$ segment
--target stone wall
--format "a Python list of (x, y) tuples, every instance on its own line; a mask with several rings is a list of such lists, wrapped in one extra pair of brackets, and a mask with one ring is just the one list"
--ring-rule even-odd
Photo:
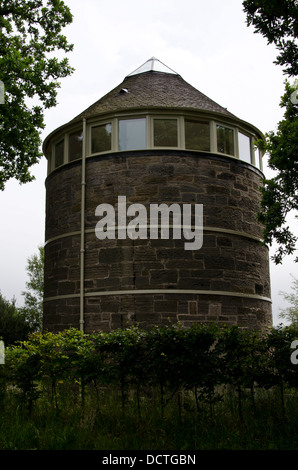
[[(86, 160), (85, 248), (84, 257), (84, 309), (85, 331), (104, 330), (137, 323), (142, 327), (179, 321), (184, 327), (198, 321), (215, 321), (225, 324), (235, 324), (250, 328), (271, 325), (271, 312), (268, 250), (258, 242), (262, 234), (262, 228), (255, 218), (259, 207), (261, 173), (249, 165), (234, 159), (188, 152), (151, 152), (147, 151), (90, 158)], [(45, 272), (44, 328), (52, 330), (79, 325), (81, 201), (81, 162), (76, 162), (52, 173), (47, 180)], [(199, 250), (184, 250), (184, 239), (130, 239), (98, 240), (95, 235), (95, 226), (99, 219), (95, 214), (96, 206), (106, 202), (116, 208), (118, 196), (126, 196), (127, 204), (140, 203), (148, 207), (152, 203), (204, 204), (204, 232), (203, 247)]]

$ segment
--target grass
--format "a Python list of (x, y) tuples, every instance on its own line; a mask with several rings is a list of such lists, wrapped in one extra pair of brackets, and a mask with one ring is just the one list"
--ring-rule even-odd
[(261, 390), (257, 393), (254, 412), (248, 395), (243, 401), (243, 420), (240, 420), (235, 396), (233, 391), (224, 390), (223, 399), (214, 405), (211, 416), (208, 404), (203, 404), (198, 412), (193, 395), (184, 391), (180, 414), (176, 395), (166, 406), (162, 417), (157, 391), (151, 391), (141, 398), (141, 404), (139, 409), (135, 395), (131, 393), (127, 399), (123, 411), (120, 392), (110, 389), (101, 389), (97, 401), (91, 390), (87, 393), (83, 410), (77, 393), (60, 393), (58, 410), (46, 397), (38, 398), (30, 413), (16, 391), (12, 390), (2, 397), (0, 416), (0, 450), (161, 450), (298, 450), (298, 392), (294, 391), (286, 395), (286, 416), (281, 412), (280, 399), (277, 391), (271, 390), (267, 391)]

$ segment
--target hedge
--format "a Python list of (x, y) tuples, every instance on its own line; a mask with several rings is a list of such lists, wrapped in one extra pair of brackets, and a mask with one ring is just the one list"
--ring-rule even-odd
[(7, 348), (5, 352), (5, 365), (0, 365), (0, 376), (2, 395), (9, 387), (13, 387), (27, 403), (30, 410), (40, 396), (50, 395), (54, 406), (58, 408), (62, 386), (78, 387), (83, 405), (86, 391), (93, 387), (97, 394), (101, 387), (108, 387), (120, 390), (123, 410), (130, 390), (135, 392), (139, 406), (142, 393), (155, 389), (159, 394), (162, 414), (168, 401), (174, 396), (184, 391), (191, 391), (194, 395), (197, 408), (203, 403), (208, 402), (211, 410), (216, 400), (220, 398), (221, 385), (231, 387), (237, 392), (240, 418), (243, 393), (249, 391), (253, 405), (256, 388), (269, 389), (273, 387), (279, 387), (283, 409), (285, 388), (296, 388), (298, 384), (298, 366), (290, 360), (293, 352), (292, 343), (298, 336), (298, 331), (290, 327), (282, 327), (272, 328), (265, 331), (254, 331), (233, 327), (220, 328), (215, 324), (199, 324), (186, 329), (176, 325), (168, 327), (155, 327), (147, 331), (134, 327), (91, 334), (85, 334), (75, 329), (64, 330), (58, 333), (33, 333), (28, 340)]

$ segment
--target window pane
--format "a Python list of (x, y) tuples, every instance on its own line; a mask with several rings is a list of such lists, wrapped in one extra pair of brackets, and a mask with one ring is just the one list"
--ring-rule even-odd
[(55, 147), (55, 168), (59, 167), (60, 166), (64, 163), (64, 138), (63, 140), (56, 144)]
[(69, 152), (68, 159), (70, 162), (78, 159), (82, 158), (82, 149), (83, 133), (82, 131), (78, 131), (69, 135)]
[(254, 147), (255, 161), (255, 166), (259, 169), (261, 169), (261, 157), (259, 149), (256, 147)]
[(146, 148), (146, 118), (141, 118), (139, 119), (135, 119), (119, 120), (119, 150), (138, 150)]
[(196, 121), (189, 120), (185, 120), (185, 147), (188, 149), (201, 150), (206, 151), (210, 151), (210, 140), (209, 123), (204, 123)]
[(216, 126), (217, 130), (217, 150), (218, 152), (227, 154), (234, 155), (234, 131), (231, 129), (227, 128), (223, 126), (218, 125)]
[(251, 153), (250, 138), (247, 136), (239, 132), (238, 134), (239, 152), (239, 158), (249, 163), (251, 163)]
[(52, 169), (52, 153), (53, 152), (49, 151), (48, 158), (48, 173), (50, 173)]
[(111, 137), (112, 127), (111, 123), (107, 123), (107, 124), (100, 125), (98, 126), (92, 127), (91, 132), (91, 153), (95, 153), (107, 151), (111, 150)]
[(178, 147), (177, 119), (154, 119), (154, 146)]

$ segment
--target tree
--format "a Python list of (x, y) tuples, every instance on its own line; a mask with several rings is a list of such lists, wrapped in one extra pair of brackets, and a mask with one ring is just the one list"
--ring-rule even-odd
[[(277, 172), (273, 178), (264, 180), (264, 185), (261, 189), (262, 193), (261, 208), (258, 218), (264, 225), (264, 243), (272, 245), (273, 241), (277, 242), (278, 248), (272, 258), (276, 264), (281, 263), (286, 255), (293, 254), (296, 249), (297, 236), (291, 232), (287, 222), (287, 216), (298, 208), (297, 190), (298, 186), (298, 111), (297, 102), (298, 84), (296, 80), (292, 85), (286, 80), (285, 85), (285, 94), (282, 96), (280, 106), (285, 108), (284, 118), (279, 124), (276, 132), (272, 131), (266, 134), (264, 139), (257, 142), (257, 146), (264, 152), (268, 154), (268, 166)], [(282, 72), (289, 76), (298, 76), (298, 5), (297, 0), (243, 0), (243, 6), (247, 16), (247, 24), (255, 26), (255, 32), (260, 33), (267, 38), (269, 44), (274, 42), (279, 52), (275, 63), (284, 67)]]
[(292, 276), (293, 277), (292, 288), (292, 293), (288, 293), (281, 291), (280, 293), (287, 302), (291, 305), (281, 310), (279, 317), (281, 318), (289, 321), (292, 326), (297, 327), (298, 327), (298, 279), (297, 279)]
[(33, 331), (40, 331), (42, 327), (43, 309), (44, 278), (44, 248), (39, 246), (39, 253), (35, 254), (28, 258), (27, 263), (27, 273), (29, 277), (29, 281), (25, 283), (28, 291), (21, 293), (24, 297), (24, 307), (20, 308), (19, 310), (29, 323), (30, 327)]
[[(291, 96), (298, 85), (298, 80), (293, 87), (286, 81), (286, 90), (281, 100), (280, 106), (285, 108), (284, 119), (278, 123), (277, 132), (270, 132), (266, 134), (264, 139), (259, 141), (258, 145), (261, 150), (269, 153), (268, 165), (271, 169), (276, 170), (276, 174), (273, 178), (264, 180), (264, 184), (261, 189), (262, 193), (261, 208), (258, 218), (264, 225), (264, 241), (270, 245), (276, 240), (278, 247), (272, 258), (276, 264), (281, 263), (285, 255), (289, 255), (294, 253), (296, 249), (297, 236), (291, 231), (287, 223), (287, 215), (298, 209), (298, 106), (292, 102)], [(295, 258), (297, 263), (298, 257)]]
[(0, 105), (0, 189), (3, 190), (7, 181), (12, 178), (16, 178), (20, 183), (26, 183), (34, 179), (29, 170), (31, 166), (38, 162), (41, 156), (40, 147), (40, 133), (44, 126), (44, 110), (56, 105), (57, 89), (60, 85), (59, 78), (69, 76), (73, 71), (65, 57), (60, 60), (52, 55), (57, 49), (68, 53), (73, 47), (61, 33), (62, 28), (72, 22), (72, 15), (69, 9), (62, 0), (0, 0), (0, 79), (5, 88), (5, 103)]
[(22, 341), (28, 339), (28, 336), (31, 331), (30, 326), (25, 317), (18, 310), (15, 304), (15, 300), (9, 301), (0, 294), (0, 339), (4, 341), (5, 346), (13, 344), (18, 341)]
[(278, 50), (279, 54), (275, 63), (284, 67), (283, 72), (290, 76), (294, 76), (298, 75), (298, 46), (296, 40), (298, 36), (298, 7), (297, 0), (244, 0), (243, 3), (244, 10), (247, 15), (247, 22), (248, 26), (253, 25), (257, 33), (260, 33), (267, 38), (269, 44), (274, 43)]

